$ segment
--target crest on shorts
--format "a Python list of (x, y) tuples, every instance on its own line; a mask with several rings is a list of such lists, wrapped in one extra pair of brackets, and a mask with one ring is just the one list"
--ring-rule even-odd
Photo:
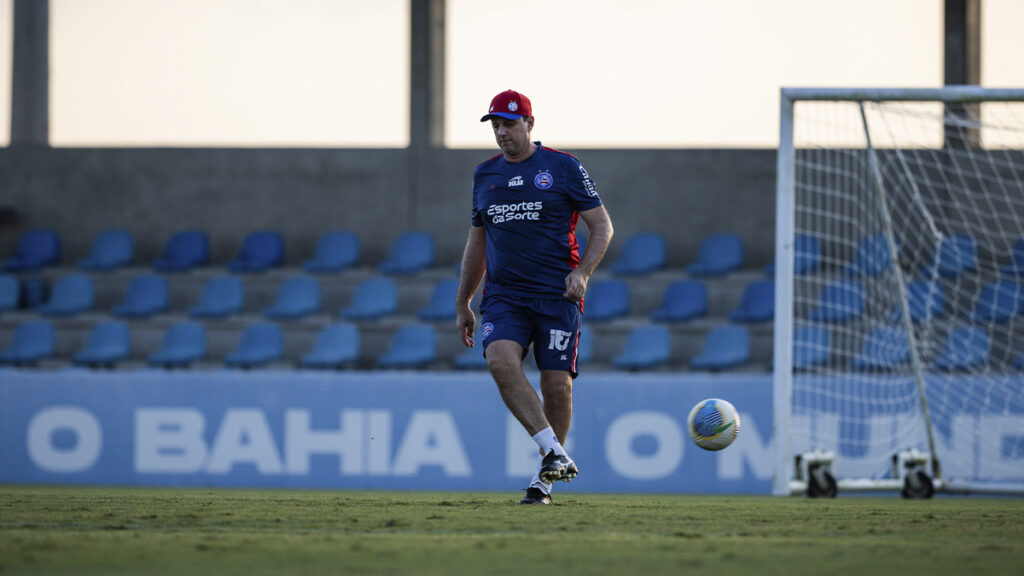
[(483, 339), (487, 339), (493, 331), (494, 327), (493, 323), (487, 322), (482, 325), (481, 330), (481, 334)]
[(541, 171), (535, 176), (534, 183), (537, 188), (542, 189), (546, 189), (550, 188), (553, 184), (553, 177), (549, 172), (545, 171)]

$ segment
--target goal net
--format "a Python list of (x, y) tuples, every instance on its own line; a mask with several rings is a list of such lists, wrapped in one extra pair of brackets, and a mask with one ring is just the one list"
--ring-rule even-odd
[(1024, 90), (987, 90), (975, 87), (900, 90), (784, 89), (782, 93), (777, 200), (775, 367), (775, 494), (786, 494), (821, 488), (825, 477), (812, 475), (808, 467), (827, 471), (840, 492), (847, 489), (900, 489), (912, 496), (930, 496), (931, 490), (1024, 491)]

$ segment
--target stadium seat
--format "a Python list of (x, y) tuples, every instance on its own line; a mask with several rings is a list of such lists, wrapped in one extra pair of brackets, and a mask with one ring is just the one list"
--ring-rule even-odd
[(743, 326), (723, 325), (712, 329), (705, 338), (701, 352), (692, 359), (690, 365), (693, 370), (724, 370), (740, 366), (750, 361), (751, 345), (750, 332)]
[(844, 281), (839, 281), (828, 285), (823, 289), (817, 307), (810, 314), (810, 319), (814, 321), (827, 322), (845, 322), (858, 317), (863, 313), (864, 299), (863, 287), (858, 282)]
[(989, 322), (1004, 323), (1021, 314), (1024, 303), (1024, 290), (1018, 282), (1009, 280), (993, 281), (984, 285), (975, 303), (971, 318), (977, 322)]
[(130, 331), (127, 325), (122, 322), (114, 321), (104, 321), (95, 325), (90, 332), (85, 345), (83, 349), (73, 355), (72, 360), (75, 365), (94, 367), (112, 367), (118, 362), (129, 358), (131, 347)]
[[(794, 256), (793, 271), (794, 275), (803, 275), (818, 269), (821, 263), (822, 252), (821, 241), (816, 235), (804, 233), (796, 233), (794, 237)], [(764, 270), (767, 277), (774, 277), (775, 273), (775, 264), (773, 263), (766, 266)]]
[(418, 311), (418, 315), (421, 320), (428, 321), (454, 320), (456, 316), (455, 299), (459, 282), (458, 278), (451, 278), (438, 281), (433, 288), (430, 299), (427, 305)]
[(967, 370), (971, 368), (987, 364), (989, 355), (989, 335), (984, 329), (979, 327), (959, 326), (953, 330), (947, 338), (939, 355), (933, 362), (933, 368), (948, 370)]
[(244, 238), (243, 243), (236, 258), (228, 263), (227, 267), (230, 271), (240, 273), (261, 273), (271, 268), (283, 265), (285, 257), (285, 245), (283, 237), (279, 232), (271, 230), (263, 230), (250, 233)]
[(3, 261), (2, 270), (12, 272), (31, 272), (59, 263), (61, 244), (59, 236), (55, 231), (48, 229), (33, 229), (25, 232), (20, 236), (12, 257)]
[(662, 235), (655, 233), (638, 233), (629, 237), (624, 244), (622, 252), (618, 260), (610, 265), (611, 273), (618, 275), (644, 275), (665, 267), (667, 256), (667, 247), (665, 239)]
[(152, 263), (152, 267), (157, 271), (170, 272), (186, 272), (194, 268), (204, 266), (209, 263), (209, 239), (205, 232), (198, 230), (185, 230), (176, 233), (170, 238), (163, 252), (162, 256)]
[(745, 288), (738, 307), (730, 313), (729, 319), (734, 322), (745, 323), (761, 323), (771, 321), (774, 317), (775, 295), (775, 280), (758, 280), (750, 283)]
[(167, 282), (162, 276), (154, 274), (146, 274), (133, 278), (129, 283), (122, 303), (112, 308), (112, 313), (117, 317), (145, 318), (167, 310), (169, 306), (169, 290)]
[[(927, 280), (915, 280), (907, 285), (908, 303), (911, 319), (915, 323), (931, 319), (937, 319), (945, 316), (946, 297), (944, 287), (940, 283)], [(887, 314), (887, 318), (891, 321), (899, 321), (902, 317), (902, 303), (897, 303)]]
[(240, 278), (229, 275), (220, 275), (212, 278), (205, 284), (198, 303), (189, 309), (188, 314), (193, 318), (224, 318), (242, 311), (244, 307), (245, 299), (244, 283)]
[(594, 352), (594, 342), (593, 331), (585, 329), (580, 331), (577, 347), (577, 362), (586, 364), (591, 362), (593, 360)]
[(437, 360), (437, 352), (436, 333), (433, 326), (424, 324), (407, 324), (398, 329), (393, 336), (388, 350), (376, 360), (380, 368), (420, 368)]
[(285, 279), (279, 287), (275, 301), (264, 313), (267, 318), (283, 320), (295, 320), (319, 312), (321, 308), (321, 288), (319, 282), (314, 277), (303, 275), (297, 275)]
[(300, 362), (303, 367), (310, 368), (340, 368), (354, 363), (358, 360), (361, 348), (359, 330), (355, 325), (347, 322), (340, 322), (326, 327), (318, 333), (312, 350), (301, 358)]
[(590, 285), (584, 299), (584, 311), (586, 320), (592, 322), (607, 322), (625, 316), (629, 313), (630, 301), (630, 293), (628, 284), (622, 280), (607, 279), (598, 281)]
[(1002, 267), (1001, 269), (1004, 274), (1015, 276), (1024, 276), (1024, 237), (1020, 237), (1014, 243), (1012, 249), (1010, 262)]
[(160, 348), (148, 356), (149, 365), (167, 368), (186, 367), (195, 362), (200, 361), (206, 356), (206, 332), (202, 323), (189, 321), (184, 321), (171, 325), (165, 333)]
[(865, 337), (861, 352), (854, 359), (852, 365), (855, 370), (887, 370), (906, 365), (910, 360), (910, 345), (906, 330), (901, 327), (891, 326), (884, 326), (875, 329)]
[(376, 320), (396, 313), (398, 309), (398, 289), (396, 283), (388, 278), (370, 278), (361, 282), (357, 287), (350, 304), (341, 310), (342, 317), (349, 320), (357, 321)]
[(887, 238), (883, 235), (871, 235), (863, 238), (858, 244), (853, 260), (845, 271), (847, 275), (856, 277), (865, 276), (877, 277), (883, 274), (891, 267), (892, 262)]
[(111, 271), (129, 265), (134, 258), (135, 240), (130, 232), (123, 230), (107, 230), (96, 237), (91, 246), (90, 252), (85, 258), (78, 260), (77, 265), (80, 269), (90, 271)]
[(240, 337), (238, 345), (235, 350), (225, 358), (225, 363), (228, 367), (248, 369), (260, 367), (283, 359), (283, 335), (279, 326), (273, 323), (265, 322), (258, 322), (247, 327)]
[(358, 265), (360, 257), (360, 242), (358, 237), (353, 233), (342, 231), (335, 231), (327, 234), (320, 238), (313, 257), (304, 263), (304, 269), (310, 273), (332, 273), (339, 272)]
[(678, 280), (668, 285), (664, 291), (660, 306), (650, 314), (651, 320), (658, 322), (684, 322), (696, 318), (706, 316), (708, 311), (708, 299), (706, 285), (700, 280)]
[(391, 246), (388, 259), (378, 265), (378, 269), (381, 273), (390, 274), (414, 274), (426, 268), (433, 266), (435, 262), (435, 246), (433, 236), (425, 232), (408, 232), (400, 235), (394, 240)]
[(804, 370), (824, 364), (828, 361), (830, 354), (830, 339), (828, 330), (823, 327), (804, 325), (795, 328), (793, 334), (793, 350), (792, 365), (794, 370)]
[(29, 320), (19, 324), (15, 330), (9, 347), (0, 353), (0, 364), (14, 365), (19, 366), (32, 365), (41, 360), (51, 358), (55, 353), (55, 331), (51, 322), (42, 320)]
[(620, 354), (613, 358), (612, 363), (616, 368), (626, 370), (647, 370), (657, 368), (668, 364), (671, 350), (671, 336), (667, 327), (660, 325), (641, 325), (632, 329), (628, 336), (623, 349)]
[(88, 275), (77, 273), (70, 273), (58, 278), (54, 284), (48, 301), (37, 309), (38, 313), (47, 316), (71, 316), (91, 310), (94, 305), (94, 295), (93, 282)]
[(741, 240), (737, 235), (725, 233), (708, 236), (701, 243), (696, 261), (686, 267), (686, 272), (692, 276), (722, 276), (742, 267), (744, 258), (744, 248)]
[(954, 235), (952, 236), (944, 236), (941, 240), (937, 251), (933, 256), (935, 262), (930, 266), (923, 268), (922, 273), (929, 276), (935, 273), (942, 277), (951, 278), (963, 273), (977, 272), (977, 247), (973, 238), (965, 235)]
[(19, 304), (19, 298), (20, 284), (17, 276), (10, 274), (0, 274), (0, 313), (17, 309)]

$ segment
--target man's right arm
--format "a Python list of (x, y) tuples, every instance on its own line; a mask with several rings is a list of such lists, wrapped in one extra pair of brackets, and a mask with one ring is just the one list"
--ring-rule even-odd
[(464, 345), (470, 348), (474, 346), (475, 326), (475, 316), (472, 311), (471, 306), (472, 299), (480, 285), (486, 269), (486, 234), (483, 226), (471, 226), (469, 231), (460, 269), (460, 278), (456, 298), (457, 326)]

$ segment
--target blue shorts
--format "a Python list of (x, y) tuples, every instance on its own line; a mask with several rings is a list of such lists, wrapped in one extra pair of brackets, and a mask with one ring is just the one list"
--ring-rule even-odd
[(574, 379), (577, 375), (578, 344), (582, 318), (582, 314), (579, 303), (561, 299), (539, 298), (518, 298), (503, 296), (485, 296), (481, 306), (482, 325), (481, 330), (485, 356), (487, 345), (498, 340), (510, 340), (519, 344), (525, 352), (533, 345), (534, 357), (539, 369), (568, 371)]

